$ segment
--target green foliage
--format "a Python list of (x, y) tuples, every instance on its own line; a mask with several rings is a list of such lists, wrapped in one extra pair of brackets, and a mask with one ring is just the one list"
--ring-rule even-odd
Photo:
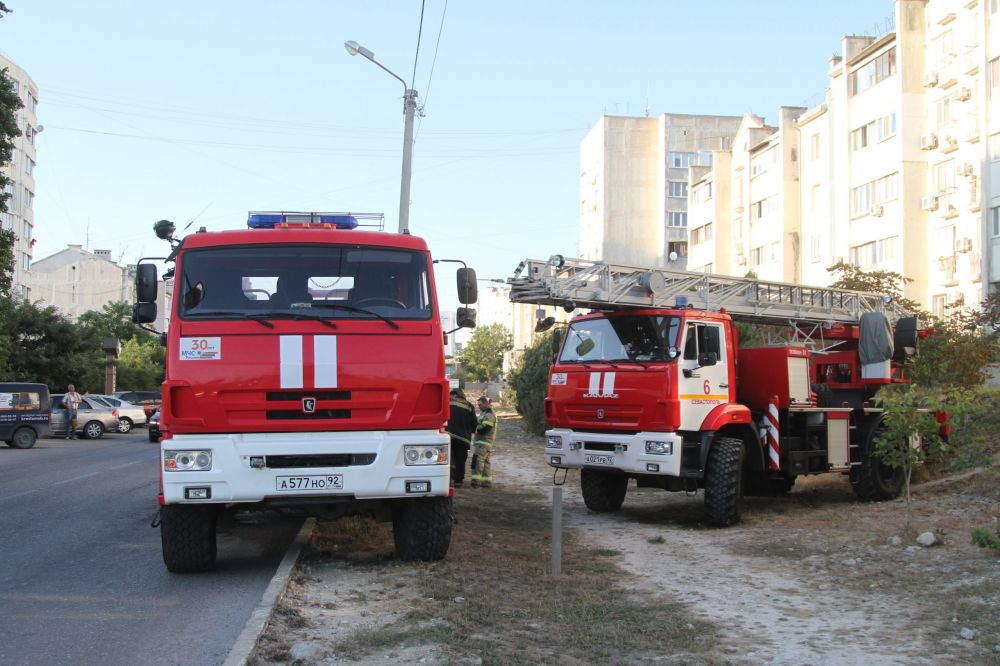
[(165, 349), (156, 338), (147, 335), (143, 337), (136, 337), (123, 342), (117, 365), (117, 386), (133, 390), (157, 390), (165, 379)]
[(467, 378), (471, 377), (475, 381), (486, 381), (498, 379), (501, 373), (504, 353), (511, 350), (513, 346), (512, 334), (501, 324), (492, 324), (475, 330), (469, 342), (462, 351), (459, 356), (462, 374)]
[(122, 344), (135, 338), (150, 338), (149, 333), (131, 321), (132, 307), (129, 303), (122, 301), (105, 304), (100, 311), (89, 311), (81, 315), (78, 320), (78, 324), (91, 336), (99, 340), (106, 337), (117, 337)]
[(545, 429), (544, 410), (544, 401), (547, 391), (549, 370), (554, 359), (552, 348), (553, 333), (550, 332), (536, 340), (525, 352), (511, 375), (510, 384), (513, 389), (516, 402), (516, 410), (523, 416), (525, 428), (530, 432), (538, 435), (543, 434)]
[(843, 262), (839, 262), (826, 270), (837, 277), (830, 286), (834, 288), (845, 289), (890, 296), (894, 302), (908, 312), (917, 313), (921, 311), (920, 303), (903, 297), (903, 287), (912, 280), (892, 271), (879, 270), (866, 272), (855, 266)]
[(971, 387), (981, 385), (985, 378), (985, 368), (997, 355), (997, 345), (995, 333), (990, 333), (980, 324), (982, 313), (970, 310), (957, 312), (946, 318), (932, 318), (929, 328), (933, 328), (933, 334), (920, 342), (919, 353), (914, 366), (908, 375), (911, 380), (920, 385), (929, 387), (950, 386)]
[(0, 229), (0, 299), (10, 299), (12, 296), (13, 276), (15, 267), (15, 257), (14, 248), (16, 236), (13, 230), (5, 229)]
[[(14, 146), (14, 139), (22, 134), (17, 124), (17, 112), (23, 105), (14, 88), (13, 83), (8, 76), (6, 68), (0, 71), (0, 166), (8, 164), (11, 159)], [(0, 212), (7, 212), (7, 203), (10, 193), (5, 189), (12, 181), (0, 171)], [(0, 18), (7, 9), (0, 2)]]
[(97, 341), (72, 323), (53, 307), (42, 308), (27, 302), (6, 302), (0, 324), (0, 339), (6, 343), (0, 354), (0, 378), (4, 381), (21, 381), (45, 383), (55, 392), (64, 390), (66, 383), (74, 383), (81, 392), (102, 390), (104, 386), (104, 360)]
[(997, 529), (995, 535), (990, 533), (989, 529), (983, 528), (977, 528), (972, 533), (972, 543), (977, 546), (994, 550), (1000, 553), (1000, 529)]

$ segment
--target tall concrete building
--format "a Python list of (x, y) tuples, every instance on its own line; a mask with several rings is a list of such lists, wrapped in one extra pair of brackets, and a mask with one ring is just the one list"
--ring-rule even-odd
[(17, 112), (17, 126), (21, 133), (14, 141), (14, 149), (10, 163), (3, 167), (3, 174), (13, 182), (6, 188), (10, 196), (7, 201), (8, 212), (3, 214), (0, 222), (4, 229), (12, 230), (15, 234), (13, 283), (12, 292), (14, 296), (27, 299), (31, 296), (27, 278), (32, 258), (34, 221), (35, 171), (37, 160), (35, 141), (37, 135), (43, 128), (38, 124), (37, 111), (39, 95), (37, 86), (28, 74), (0, 52), (0, 68), (5, 70), (23, 104), (23, 108)]
[(741, 117), (665, 114), (658, 117), (603, 116), (581, 142), (580, 199), (580, 255), (585, 258), (628, 264), (686, 267), (688, 252), (688, 198), (689, 172), (692, 167), (711, 165), (713, 151), (728, 147), (741, 121)]
[[(110, 250), (97, 250), (92, 253), (83, 249), (81, 245), (69, 245), (66, 249), (32, 263), (30, 281), (32, 300), (54, 307), (74, 321), (86, 311), (102, 309), (104, 305), (117, 301), (134, 302), (135, 266), (123, 267), (114, 262)], [(160, 303), (157, 311), (161, 316), (170, 309)], [(161, 284), (160, 294), (161, 300), (165, 291)]]

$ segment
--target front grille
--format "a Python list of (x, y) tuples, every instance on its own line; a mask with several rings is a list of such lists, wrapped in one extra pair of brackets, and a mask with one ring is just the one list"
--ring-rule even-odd
[(310, 413), (306, 413), (300, 409), (296, 410), (268, 410), (266, 413), (267, 420), (306, 420), (329, 419), (347, 419), (351, 418), (351, 410), (347, 409), (318, 409), (314, 412)]
[(305, 398), (314, 398), (318, 400), (348, 400), (352, 397), (350, 391), (317, 391), (309, 392), (303, 391), (281, 392), (266, 392), (266, 401), (299, 401)]
[(291, 455), (271, 455), (265, 457), (266, 468), (278, 469), (299, 468), (341, 467), (369, 465), (375, 462), (376, 454), (372, 453), (354, 454), (345, 453), (339, 454)]

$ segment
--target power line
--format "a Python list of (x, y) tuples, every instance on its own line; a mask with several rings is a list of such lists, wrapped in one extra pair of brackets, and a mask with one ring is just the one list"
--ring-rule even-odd
[(422, 0), (421, 5), (421, 9), (416, 48), (413, 73), (409, 87), (412, 89), (415, 83), (416, 77), (417, 65), (422, 36), (422, 28), (424, 16), (425, 4), (426, 0)]
[[(445, 0), (440, 23), (438, 35), (436, 40), (434, 53), (423, 100), (423, 106), (426, 106), (428, 98), (439, 49), (448, 4), (447, 0)], [(422, 116), (416, 129), (416, 135), (418, 135), (422, 127)]]

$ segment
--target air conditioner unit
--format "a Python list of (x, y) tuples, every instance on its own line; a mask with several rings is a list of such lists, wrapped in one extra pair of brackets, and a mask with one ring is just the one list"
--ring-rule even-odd
[(933, 87), (937, 85), (939, 80), (937, 71), (931, 71), (926, 74), (925, 80), (925, 87)]
[(971, 99), (972, 93), (971, 89), (967, 87), (961, 87), (955, 94), (955, 99), (959, 101), (967, 101)]
[(972, 238), (962, 238), (956, 239), (955, 244), (955, 252), (960, 253), (964, 253), (972, 251)]
[(927, 211), (934, 211), (938, 209), (938, 197), (934, 196), (926, 196), (921, 199), (921, 206), (922, 210)]
[(930, 133), (921, 136), (920, 143), (920, 150), (931, 150), (937, 148), (938, 144), (938, 140), (936, 134)]
[(880, 217), (884, 215), (884, 209), (882, 205), (873, 205), (869, 211), (869, 216)]
[(956, 174), (961, 177), (970, 177), (974, 175), (974, 166), (970, 163), (964, 163), (956, 166)]

